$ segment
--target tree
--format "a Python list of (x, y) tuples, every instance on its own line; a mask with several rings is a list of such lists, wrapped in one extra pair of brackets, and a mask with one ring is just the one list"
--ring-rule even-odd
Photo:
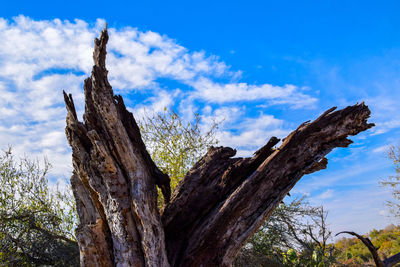
[(392, 195), (395, 200), (396, 201), (388, 201), (387, 203), (390, 209), (392, 214), (396, 217), (400, 217), (400, 203), (398, 202), (400, 199), (400, 147), (397, 147), (391, 146), (388, 153), (389, 158), (392, 160), (395, 168), (396, 175), (392, 176), (385, 180), (381, 181), (381, 183), (383, 186), (391, 188), (392, 191)]
[[(38, 162), (34, 162), (24, 158), (20, 164), (15, 164), (9, 149), (0, 160), (0, 164), (3, 175), (0, 184), (4, 186), (0, 189), (2, 208), (0, 214), (2, 241), (0, 249), (0, 261), (9, 265), (39, 265), (43, 264), (57, 266), (70, 266), (79, 264), (79, 251), (74, 232), (76, 226), (77, 216), (75, 209), (75, 203), (69, 189), (52, 191), (49, 186), (46, 176), (51, 165), (45, 160), (44, 169), (40, 169)], [(164, 109), (163, 113), (144, 117), (139, 124), (143, 138), (153, 159), (161, 169), (171, 177), (171, 185), (173, 189), (194, 162), (205, 152), (207, 147), (217, 143), (215, 136), (216, 123), (212, 124), (210, 128), (204, 134), (200, 129), (200, 114), (194, 114), (194, 122), (185, 123), (175, 112)], [(22, 198), (14, 198), (15, 194), (22, 195)], [(19, 233), (14, 235), (18, 237), (11, 239), (12, 233)], [(49, 250), (43, 252), (43, 248), (49, 248)], [(19, 207), (18, 211), (11, 207)], [(38, 235), (35, 231), (40, 231)]]
[(12, 158), (11, 148), (0, 156), (0, 265), (5, 262), (9, 266), (41, 266), (45, 265), (62, 266), (79, 266), (79, 250), (73, 232), (75, 226), (74, 203), (69, 202), (70, 197), (58, 189), (50, 190), (46, 176), (50, 167), (49, 163), (45, 161), (44, 168), (40, 168), (39, 163), (25, 158), (17, 162)]
[[(299, 258), (296, 254), (296, 260), (308, 266), (312, 266), (321, 262), (327, 264), (333, 261), (329, 255), (326, 242), (331, 233), (327, 228), (325, 222), (326, 214), (321, 207), (311, 207), (302, 198), (294, 200), (287, 205), (283, 202), (278, 207), (250, 240), (242, 249), (235, 261), (236, 266), (258, 266), (262, 264), (266, 266), (284, 264), (287, 252), (291, 250), (299, 251)], [(215, 131), (218, 127), (218, 123), (214, 122), (206, 131), (201, 131), (201, 116), (195, 112), (193, 122), (186, 122), (174, 111), (164, 108), (163, 112), (151, 115), (146, 114), (138, 123), (142, 137), (152, 159), (163, 172), (168, 174), (171, 180), (171, 186), (172, 192), (193, 164), (197, 162), (210, 146), (214, 145), (218, 142), (215, 137)], [(159, 208), (163, 200), (159, 196)]]
[(282, 203), (274, 210), (272, 214), (243, 248), (235, 260), (235, 266), (319, 266), (318, 263), (324, 266), (328, 266), (335, 261), (333, 255), (333, 245), (326, 244), (332, 233), (327, 229), (326, 220), (327, 213), (320, 207), (311, 207), (302, 198), (294, 200), (288, 204)]
[[(209, 147), (218, 143), (215, 137), (215, 132), (218, 127), (218, 123), (213, 122), (209, 128), (203, 132), (201, 129), (201, 118), (198, 113), (194, 113), (194, 118), (193, 122), (184, 122), (178, 114), (171, 110), (164, 108), (163, 112), (158, 114), (148, 115), (138, 122), (142, 138), (150, 154), (152, 159), (162, 172), (168, 174), (171, 180), (170, 185), (173, 191), (189, 170), (201, 157), (205, 153)], [(158, 198), (159, 208), (163, 202), (162, 194), (158, 194)]]
[(335, 235), (345, 234), (349, 234), (352, 235), (356, 237), (366, 246), (370, 253), (374, 262), (377, 267), (390, 267), (394, 266), (400, 262), (400, 252), (387, 258), (383, 259), (381, 259), (381, 257), (378, 252), (378, 251), (380, 247), (375, 247), (371, 241), (368, 237), (364, 237), (354, 232), (346, 231), (339, 232), (339, 233)]
[[(107, 29), (103, 29), (99, 39), (95, 38), (94, 64), (91, 77), (84, 81), (85, 101), (84, 123), (78, 120), (72, 96), (64, 93), (67, 112), (66, 136), (72, 148), (74, 171), (70, 181), (76, 201), (79, 223), (76, 233), (83, 266), (229, 266), (242, 246), (279, 204), (283, 198), (303, 175), (326, 168), (327, 162), (324, 156), (336, 147), (346, 147), (352, 142), (346, 137), (371, 128), (374, 124), (366, 123), (371, 111), (362, 103), (341, 110), (329, 109), (313, 122), (303, 123), (283, 141), (278, 149), (273, 148), (280, 140), (274, 136), (250, 158), (233, 158), (236, 150), (226, 147), (211, 147), (203, 157), (194, 165), (175, 189), (171, 198), (170, 179), (153, 162), (142, 140), (138, 126), (132, 114), (126, 108), (121, 96), (115, 95), (108, 81), (105, 63), (108, 37)], [(161, 189), (165, 200), (165, 206), (161, 214), (158, 209), (156, 185)]]
[[(346, 266), (359, 266), (363, 265), (374, 264), (374, 260), (372, 255), (367, 247), (357, 238), (346, 238), (344, 237), (334, 243), (337, 253), (337, 259)], [(380, 259), (387, 259), (396, 254), (400, 252), (400, 226), (389, 225), (385, 229), (379, 230), (372, 229), (365, 237), (368, 237), (373, 245), (373, 246), (377, 248), (377, 252)]]
[[(381, 267), (390, 267), (395, 265), (400, 262), (400, 252), (388, 258), (382, 260), (380, 255), (378, 251), (380, 247), (375, 247), (371, 241), (368, 237), (364, 237), (354, 232), (344, 231), (337, 234), (349, 234), (354, 236), (358, 238), (366, 247), (370, 253), (374, 261), (376, 266)], [(399, 191), (400, 183), (400, 147), (396, 149), (396, 148), (392, 146), (389, 151), (388, 156), (393, 162), (395, 167), (396, 175), (394, 176), (390, 176), (387, 180), (381, 181), (381, 185), (392, 188), (392, 194), (396, 201), (400, 200), (400, 189)], [(388, 201), (388, 205), (391, 209), (392, 214), (396, 217), (400, 217), (400, 205), (398, 202)]]

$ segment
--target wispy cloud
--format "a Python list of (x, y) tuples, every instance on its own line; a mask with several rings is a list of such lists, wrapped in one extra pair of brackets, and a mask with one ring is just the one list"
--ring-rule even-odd
[(384, 146), (380, 146), (372, 150), (373, 153), (378, 153), (385, 154), (389, 151), (390, 145), (382, 145)]
[[(383, 160), (376, 160), (374, 164), (370, 163), (367, 167), (365, 162), (355, 164), (357, 165), (352, 164), (351, 168), (344, 170), (340, 168), (325, 174), (323, 169), (319, 174), (312, 174), (303, 178), (299, 184), (294, 188), (294, 192), (298, 193), (307, 192), (316, 192), (324, 188), (337, 186), (348, 187), (350, 188), (355, 186), (366, 185), (378, 185), (378, 180), (382, 175), (386, 175), (386, 172), (381, 171), (385, 171), (390, 164), (390, 162)], [(374, 177), (370, 176), (377, 175)], [(329, 169), (329, 163), (328, 166)]]
[(324, 200), (326, 200), (332, 198), (334, 195), (334, 190), (332, 189), (328, 189), (319, 195), (315, 197), (315, 199)]
[(110, 82), (116, 87), (120, 89), (129, 89), (138, 88), (149, 89), (158, 85), (155, 79), (162, 78), (168, 78), (185, 83), (204, 76), (217, 77), (225, 76), (235, 78), (240, 77), (240, 71), (235, 72), (231, 71), (229, 67), (215, 56), (207, 56), (204, 51), (196, 52), (191, 52), (171, 39), (167, 37), (151, 31), (145, 32), (141, 32), (134, 28), (125, 28), (120, 30), (112, 29), (109, 30), (111, 38), (108, 48), (108, 60), (110, 72)]
[(382, 134), (387, 132), (393, 129), (400, 128), (400, 119), (390, 119), (392, 120), (381, 121), (376, 123), (376, 127), (377, 127), (373, 134), (373, 135)]
[(191, 84), (196, 90), (195, 96), (209, 102), (220, 103), (244, 101), (266, 100), (271, 104), (286, 104), (291, 106), (294, 108), (299, 108), (307, 106), (312, 106), (317, 100), (317, 99), (303, 93), (298, 87), (291, 85), (279, 86), (275, 86), (268, 84), (257, 85), (244, 83), (216, 83), (209, 79), (203, 78), (195, 81)]
[(146, 116), (150, 116), (156, 113), (162, 112), (165, 108), (171, 108), (171, 107), (174, 103), (173, 97), (179, 91), (175, 91), (175, 93), (171, 93), (164, 90), (160, 90), (162, 91), (158, 92), (157, 96), (152, 96), (146, 99), (145, 103), (136, 105), (132, 110), (132, 108), (128, 108), (134, 115), (135, 113), (135, 118), (140, 120), (145, 118)]
[(286, 136), (290, 131), (284, 127), (284, 121), (276, 118), (271, 115), (264, 115), (262, 114), (254, 118), (246, 118), (228, 129), (220, 131), (217, 135), (217, 137), (220, 141), (222, 145), (233, 147), (238, 149), (237, 156), (251, 156), (254, 151), (263, 145), (273, 136), (281, 138)]
[[(141, 103), (132, 109), (139, 117), (143, 115), (143, 110), (161, 111), (164, 106), (178, 108), (188, 120), (194, 111), (208, 107), (209, 111), (204, 117), (207, 124), (207, 116), (217, 116), (218, 120), (225, 121), (220, 137), (222, 143), (236, 147), (240, 146), (243, 151), (255, 144), (260, 145), (271, 135), (281, 135), (285, 133), (283, 121), (272, 116), (262, 114), (252, 119), (245, 113), (246, 107), (237, 105), (236, 102), (248, 103), (259, 100), (265, 100), (268, 105), (289, 105), (293, 108), (308, 106), (315, 103), (316, 99), (295, 85), (276, 86), (269, 84), (252, 84), (241, 81), (241, 70), (234, 71), (216, 56), (210, 55), (203, 51), (190, 51), (171, 38), (152, 31), (142, 32), (135, 28), (128, 27), (119, 29), (109, 28), (110, 37), (107, 60), (110, 82), (119, 93), (139, 92), (142, 96)], [(94, 23), (88, 23), (82, 20), (64, 21), (58, 19), (36, 21), (24, 16), (18, 16), (11, 21), (0, 18), (0, 98), (0, 148), (12, 144), (16, 153), (26, 153), (33, 156), (47, 155), (54, 167), (53, 171), (55, 175), (68, 175), (71, 168), (70, 150), (64, 135), (65, 117), (66, 113), (61, 92), (62, 88), (73, 94), (79, 115), (83, 114), (83, 94), (81, 89), (84, 78), (91, 73), (93, 41), (105, 24), (104, 20), (98, 20)], [(184, 86), (185, 90), (162, 83), (160, 79), (177, 82)]]
[[(116, 91), (124, 95), (127, 104), (137, 118), (143, 117), (144, 111), (157, 112), (166, 107), (173, 108), (187, 120), (191, 120), (194, 111), (202, 114), (203, 129), (207, 129), (214, 121), (220, 122), (220, 130), (217, 137), (222, 145), (238, 148), (238, 156), (249, 156), (272, 136), (284, 137), (306, 116), (311, 115), (304, 110), (318, 106), (324, 100), (323, 106), (339, 105), (344, 106), (363, 100), (371, 107), (373, 116), (370, 120), (378, 125), (369, 133), (365, 134), (362, 147), (350, 147), (348, 154), (330, 158), (329, 170), (302, 179), (294, 191), (310, 195), (315, 205), (324, 204), (330, 211), (330, 220), (335, 222), (334, 231), (345, 230), (368, 231), (372, 224), (379, 226), (386, 223), (387, 219), (381, 215), (385, 207), (377, 202), (387, 198), (389, 194), (376, 190), (377, 178), (385, 175), (388, 165), (376, 159), (377, 155), (386, 148), (385, 143), (375, 144), (372, 156), (364, 147), (369, 147), (368, 139), (378, 137), (400, 127), (400, 123), (396, 116), (399, 112), (398, 98), (400, 90), (394, 90), (400, 83), (392, 82), (383, 87), (392, 88), (382, 95), (370, 94), (345, 79), (343, 73), (348, 70), (337, 67), (325, 68), (323, 63), (313, 64), (314, 76), (319, 77), (320, 84), (311, 90), (302, 85), (261, 83), (252, 83), (243, 79), (242, 71), (233, 69), (219, 57), (203, 51), (192, 51), (170, 37), (151, 31), (144, 32), (131, 27), (109, 29), (110, 36), (107, 59), (110, 82)], [(16, 154), (42, 158), (45, 154), (54, 167), (53, 176), (69, 176), (72, 168), (71, 153), (64, 134), (66, 113), (61, 92), (62, 88), (73, 94), (79, 115), (83, 113), (82, 81), (91, 73), (93, 40), (105, 25), (104, 19), (89, 23), (82, 20), (66, 21), (58, 20), (34, 20), (20, 15), (12, 20), (0, 19), (0, 140), (0, 149), (12, 144)], [(370, 82), (370, 91), (381, 91), (379, 86)], [(368, 161), (357, 162), (353, 160), (368, 157)], [(345, 170), (343, 161), (352, 167)]]
[(330, 224), (329, 226), (333, 232), (335, 234), (341, 231), (354, 231), (360, 234), (364, 234), (370, 231), (372, 228), (379, 229), (383, 226), (394, 222), (394, 218), (389, 216), (388, 212), (382, 212), (386, 209), (384, 200), (390, 198), (390, 192), (383, 190), (377, 190), (373, 185), (368, 187), (356, 188), (342, 192), (336, 192), (328, 198), (318, 199), (313, 197), (311, 203), (314, 205), (323, 205), (325, 209), (329, 211), (328, 218), (328, 223), (334, 222), (334, 224)]

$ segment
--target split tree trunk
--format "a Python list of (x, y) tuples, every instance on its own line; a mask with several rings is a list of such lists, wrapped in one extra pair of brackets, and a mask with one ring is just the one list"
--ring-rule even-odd
[(149, 155), (141, 138), (139, 129), (132, 114), (128, 112), (121, 97), (115, 96), (107, 78), (105, 62), (108, 33), (104, 28), (99, 39), (95, 39), (94, 64), (91, 76), (84, 81), (85, 103), (84, 123), (78, 121), (72, 96), (64, 93), (68, 113), (67, 118), (66, 134), (73, 151), (73, 162), (74, 170), (71, 181), (79, 217), (79, 225), (76, 232), (80, 250), (82, 266), (229, 266), (240, 249), (303, 175), (326, 168), (327, 161), (324, 156), (336, 147), (347, 147), (351, 142), (346, 136), (355, 135), (373, 126), (366, 121), (371, 111), (362, 103), (337, 111), (333, 108), (327, 111), (314, 121), (304, 123), (283, 140), (279, 148), (273, 148), (280, 140), (273, 136), (266, 145), (255, 152), (253, 158), (233, 158), (237, 150), (227, 147), (211, 147), (203, 158), (196, 163), (181, 182), (162, 212), (158, 210), (156, 203), (157, 197), (156, 185), (160, 187), (167, 202), (170, 197), (169, 178), (156, 167)]

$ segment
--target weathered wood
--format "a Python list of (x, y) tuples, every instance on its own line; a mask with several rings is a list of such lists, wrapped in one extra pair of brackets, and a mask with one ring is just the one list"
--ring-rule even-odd
[[(228, 147), (211, 147), (203, 158), (198, 161), (179, 184), (170, 201), (169, 177), (161, 172), (151, 159), (141, 138), (139, 129), (132, 114), (126, 108), (121, 96), (115, 96), (107, 78), (107, 71), (105, 67), (106, 45), (108, 36), (106, 28), (100, 38), (95, 40), (94, 65), (91, 77), (85, 80), (85, 111), (83, 123), (78, 121), (72, 96), (64, 93), (66, 105), (68, 112), (66, 134), (73, 151), (74, 174), (71, 179), (80, 222), (77, 232), (83, 266), (229, 266), (239, 250), (303, 175), (326, 168), (327, 164), (326, 154), (336, 147), (347, 147), (351, 142), (346, 136), (355, 135), (374, 125), (366, 123), (371, 111), (362, 103), (334, 112), (335, 107), (327, 111), (314, 121), (302, 124), (283, 141), (279, 148), (273, 148), (280, 141), (274, 136), (250, 158), (232, 158), (237, 151)], [(160, 187), (167, 203), (160, 215), (156, 205), (157, 196), (156, 185)]]
[(94, 62), (91, 78), (86, 79), (84, 84), (85, 98), (85, 108), (84, 123), (78, 122), (72, 97), (64, 94), (68, 112), (67, 119), (66, 135), (73, 150), (73, 162), (75, 173), (71, 180), (80, 220), (77, 235), (81, 253), (81, 266), (169, 266), (165, 250), (164, 233), (156, 203), (157, 195), (155, 187), (158, 178), (163, 178), (162, 188), (168, 198), (169, 178), (161, 173), (151, 160), (141, 139), (139, 130), (132, 116), (128, 114), (120, 97), (115, 97), (107, 79), (107, 71), (105, 67), (106, 46), (108, 36), (106, 28), (102, 33), (100, 39), (95, 39)]
[[(323, 157), (335, 147), (347, 147), (351, 142), (346, 136), (356, 134), (373, 126), (366, 121), (371, 113), (363, 103), (334, 112), (332, 108), (313, 122), (303, 124), (286, 138), (278, 149), (272, 151), (272, 145), (259, 161), (259, 153), (251, 159), (231, 159), (235, 151), (229, 148), (211, 148), (205, 157), (197, 163), (180, 184), (166, 208), (163, 216), (169, 260), (173, 266), (229, 266), (235, 256), (246, 241), (257, 229), (301, 177), (306, 173), (310, 173), (325, 167), (328, 161)], [(276, 144), (278, 139), (271, 139), (269, 144)], [(255, 164), (245, 164), (252, 161)]]

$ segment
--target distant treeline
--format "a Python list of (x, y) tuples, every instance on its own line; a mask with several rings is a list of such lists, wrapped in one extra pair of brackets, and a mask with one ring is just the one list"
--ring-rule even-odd
[[(336, 254), (336, 259), (338, 263), (341, 263), (347, 266), (375, 266), (371, 255), (366, 246), (364, 246), (360, 240), (356, 238), (348, 238), (344, 237), (334, 243)], [(372, 242), (375, 247), (378, 248), (378, 252), (381, 258), (381, 259), (385, 259), (395, 254), (400, 252), (400, 226), (390, 225), (382, 230), (376, 230), (374, 229), (364, 236), (369, 238)], [(341, 265), (335, 265), (338, 266), (343, 266)]]

